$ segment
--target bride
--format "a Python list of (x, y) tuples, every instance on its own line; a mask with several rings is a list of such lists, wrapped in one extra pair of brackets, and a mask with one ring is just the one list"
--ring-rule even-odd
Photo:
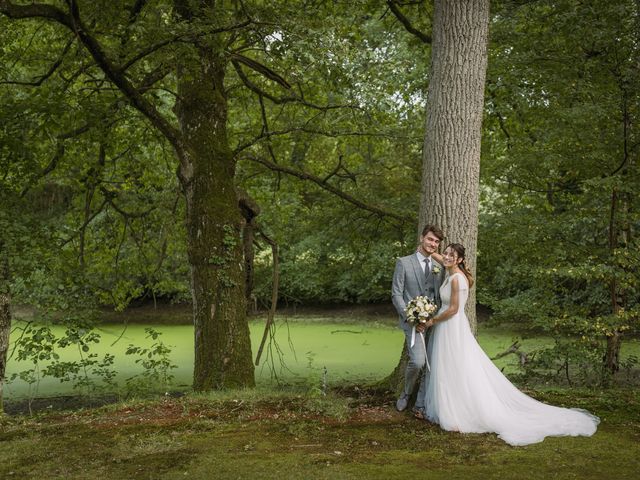
[(436, 315), (427, 322), (427, 327), (434, 327), (429, 339), (428, 356), (431, 368), (425, 399), (426, 417), (446, 430), (467, 433), (496, 432), (502, 440), (512, 445), (525, 445), (540, 442), (547, 436), (592, 436), (595, 432), (600, 419), (584, 410), (561, 408), (542, 403), (520, 392), (498, 369), (480, 347), (471, 331), (464, 309), (473, 280), (464, 263), (465, 250), (462, 245), (453, 243), (446, 248), (442, 257), (436, 254), (436, 260), (443, 264), (447, 271), (447, 276), (440, 289), (442, 306)]

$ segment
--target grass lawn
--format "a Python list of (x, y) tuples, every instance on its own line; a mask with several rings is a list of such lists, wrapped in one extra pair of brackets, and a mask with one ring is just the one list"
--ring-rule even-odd
[(602, 417), (602, 422), (594, 437), (571, 437), (547, 438), (541, 443), (524, 447), (511, 447), (492, 434), (462, 434), (441, 431), (439, 427), (413, 419), (409, 414), (395, 412), (392, 399), (387, 394), (356, 389), (336, 391), (325, 397), (290, 388), (286, 390), (233, 391), (207, 396), (190, 395), (153, 401), (131, 401), (93, 410), (0, 418), (0, 479), (35, 479), (235, 479), (477, 479), (636, 479), (640, 469), (640, 394), (635, 390), (530, 392), (541, 400), (560, 405), (586, 408)]

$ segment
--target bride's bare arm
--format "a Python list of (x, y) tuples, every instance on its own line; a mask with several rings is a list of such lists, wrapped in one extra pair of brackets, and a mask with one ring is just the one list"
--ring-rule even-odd
[(449, 308), (427, 321), (425, 325), (426, 327), (430, 327), (439, 322), (445, 321), (452, 317), (457, 313), (459, 305), (459, 283), (458, 279), (454, 276), (451, 280), (451, 298)]
[(443, 265), (443, 257), (440, 253), (434, 252), (436, 253), (432, 253), (431, 256), (437, 262)]

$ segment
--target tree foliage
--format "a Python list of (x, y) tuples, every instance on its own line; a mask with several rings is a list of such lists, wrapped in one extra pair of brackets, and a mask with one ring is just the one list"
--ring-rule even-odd
[[(188, 10), (197, 2), (48, 2), (70, 15), (75, 4), (87, 32), (99, 41), (111, 64), (105, 66), (84, 36), (58, 23), (40, 20), (19, 21), (0, 15), (0, 245), (8, 260), (12, 300), (53, 313), (52, 322), (106, 305), (122, 310), (133, 301), (188, 301), (192, 298), (195, 226), (189, 215), (196, 206), (208, 207), (217, 249), (204, 255), (203, 272), (235, 264), (241, 220), (237, 210), (221, 216), (238, 199), (229, 191), (223, 203), (190, 201), (184, 152), (216, 150), (201, 166), (223, 157), (233, 185), (247, 192), (261, 210), (255, 224), (280, 246), (280, 303), (387, 302), (394, 258), (413, 250), (418, 216), (424, 123), (433, 10), (431, 2), (370, 1), (346, 2), (203, 2), (200, 10)], [(574, 366), (589, 353), (595, 377), (604, 378), (600, 365), (615, 371), (621, 339), (638, 329), (638, 130), (639, 5), (632, 0), (578, 2), (497, 0), (492, 3), (481, 168), (480, 219), (477, 267), (479, 301), (492, 307), (496, 318), (554, 334), (559, 345), (539, 371), (557, 370), (570, 357)], [(225, 98), (208, 113), (224, 114), (225, 135), (211, 139), (208, 129), (184, 128), (184, 104), (201, 105), (213, 73), (200, 77), (203, 51), (210, 52)], [(255, 295), (264, 307), (271, 300), (271, 249), (257, 238)], [(237, 283), (237, 273), (216, 277), (223, 285)], [(182, 150), (178, 138), (195, 142)], [(207, 141), (195, 148), (199, 134)]]
[(639, 102), (638, 49), (638, 2), (562, 2), (537, 2), (521, 6), (505, 1), (494, 15), (493, 41), (501, 46), (491, 50), (483, 171), (484, 194), (481, 224), (482, 301), (493, 306), (498, 317), (551, 332), (558, 338), (556, 362), (576, 364), (590, 352), (593, 379), (606, 381), (607, 373), (618, 370), (621, 335), (638, 329), (640, 290), (637, 274), (638, 266), (638, 132), (636, 128)]

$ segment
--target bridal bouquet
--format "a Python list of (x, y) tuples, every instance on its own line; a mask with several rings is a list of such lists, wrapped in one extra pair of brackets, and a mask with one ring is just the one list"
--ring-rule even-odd
[(426, 323), (431, 316), (436, 312), (437, 308), (436, 304), (427, 297), (423, 296), (418, 296), (410, 301), (405, 308), (406, 317), (406, 321), (411, 324)]

